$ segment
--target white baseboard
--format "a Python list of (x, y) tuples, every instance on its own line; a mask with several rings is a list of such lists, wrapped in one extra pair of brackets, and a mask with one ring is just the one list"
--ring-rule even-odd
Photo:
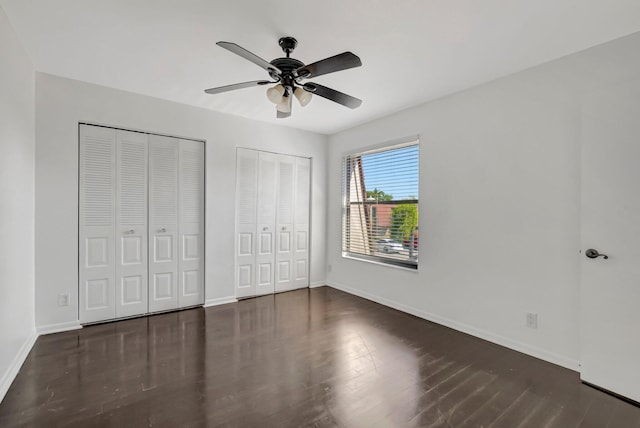
[(38, 334), (34, 331), (25, 341), (16, 355), (10, 365), (0, 379), (0, 402), (2, 402), (11, 385), (36, 341)]
[(212, 299), (208, 299), (206, 300), (204, 305), (202, 306), (206, 308), (219, 305), (231, 303), (235, 303), (238, 301), (235, 296), (229, 296), (225, 297)]
[(507, 338), (503, 336), (462, 323), (455, 321), (388, 299), (384, 298), (341, 284), (328, 280), (327, 285), (337, 289), (413, 315), (418, 317), (462, 332), (491, 342), (505, 347), (575, 371), (579, 371), (579, 361), (565, 356), (561, 355), (533, 346)]
[(76, 321), (45, 325), (35, 327), (39, 335), (43, 335), (73, 330), (80, 329), (83, 327), (77, 319)]
[(321, 287), (327, 285), (327, 282), (325, 281), (320, 281), (318, 282), (310, 283), (309, 288), (314, 288)]

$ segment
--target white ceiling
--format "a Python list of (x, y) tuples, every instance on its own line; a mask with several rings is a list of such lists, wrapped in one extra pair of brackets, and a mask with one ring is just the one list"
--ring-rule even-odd
[[(0, 0), (0, 4), (31, 57), (36, 70), (263, 121), (330, 134), (389, 114), (640, 30), (640, 0), (326, 0), (322, 1), (236, 0)], [(283, 55), (276, 41), (284, 35), (295, 36), (300, 43), (292, 56), (308, 63), (348, 50), (360, 56), (364, 66), (316, 78), (316, 82), (364, 99), (360, 109), (351, 110), (316, 96), (304, 110), (296, 104), (290, 119), (275, 119), (275, 107), (266, 99), (264, 86), (216, 95), (205, 95), (203, 89), (234, 83), (267, 78), (266, 73), (255, 65), (215, 45), (220, 40), (234, 42), (269, 61)]]

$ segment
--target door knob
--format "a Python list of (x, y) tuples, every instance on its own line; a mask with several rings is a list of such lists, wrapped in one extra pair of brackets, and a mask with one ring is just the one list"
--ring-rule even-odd
[(593, 249), (587, 249), (585, 253), (585, 255), (589, 258), (594, 259), (599, 257), (603, 257), (605, 260), (609, 258), (608, 256), (604, 254), (600, 254), (597, 250)]
[(135, 230), (134, 229), (130, 229), (124, 232), (126, 234), (134, 234), (135, 232)]
[(158, 233), (166, 233), (166, 228), (162, 228), (158, 230)]

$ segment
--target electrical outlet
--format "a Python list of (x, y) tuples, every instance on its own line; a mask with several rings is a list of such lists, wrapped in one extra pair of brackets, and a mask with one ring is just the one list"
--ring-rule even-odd
[(70, 302), (69, 303), (70, 297), (68, 293), (62, 293), (64, 294), (59, 294), (58, 299), (58, 306), (62, 307), (65, 306), (69, 306)]
[(526, 313), (526, 325), (528, 328), (537, 329), (538, 325), (538, 314), (536, 313)]

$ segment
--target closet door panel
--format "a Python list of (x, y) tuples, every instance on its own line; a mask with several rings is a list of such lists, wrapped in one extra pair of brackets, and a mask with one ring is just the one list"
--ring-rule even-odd
[(178, 308), (178, 139), (163, 136), (151, 135), (149, 147), (149, 252), (149, 312), (155, 312)]
[(204, 143), (188, 140), (179, 140), (178, 146), (179, 150), (178, 184), (179, 188), (178, 227), (179, 231), (178, 238), (178, 307), (192, 306), (204, 303), (204, 163)]
[(79, 143), (79, 288), (79, 315), (81, 323), (87, 323), (116, 318), (115, 297), (116, 279), (115, 275), (116, 253), (115, 227), (116, 223), (115, 205), (116, 193), (116, 132), (112, 129), (85, 125), (81, 125)]
[(258, 174), (258, 151), (238, 148), (237, 152), (236, 165), (236, 228), (235, 251), (235, 275), (236, 297), (242, 298), (255, 295), (257, 278), (256, 267), (256, 251), (257, 203), (258, 188), (257, 184)]
[(116, 234), (118, 241), (116, 248), (116, 317), (125, 317), (147, 313), (148, 309), (148, 265), (147, 261), (148, 237), (147, 211), (148, 203), (147, 170), (148, 146), (148, 135), (136, 132), (117, 130), (116, 135), (117, 142), (116, 179), (117, 196), (115, 201), (116, 223)]
[(309, 287), (309, 240), (310, 200), (310, 176), (311, 168), (310, 159), (297, 157), (295, 161), (294, 200), (295, 209), (294, 213), (293, 264), (293, 279), (295, 288)]
[(257, 227), (256, 234), (257, 238), (256, 259), (256, 295), (274, 293), (275, 265), (275, 240), (276, 204), (276, 165), (277, 155), (265, 152), (258, 152), (257, 207)]
[(276, 271), (275, 292), (292, 289), (293, 285), (292, 277), (293, 271), (293, 257), (292, 248), (294, 228), (294, 180), (295, 158), (292, 156), (282, 155), (278, 155), (277, 160), (277, 196), (276, 219), (277, 226), (276, 239)]

